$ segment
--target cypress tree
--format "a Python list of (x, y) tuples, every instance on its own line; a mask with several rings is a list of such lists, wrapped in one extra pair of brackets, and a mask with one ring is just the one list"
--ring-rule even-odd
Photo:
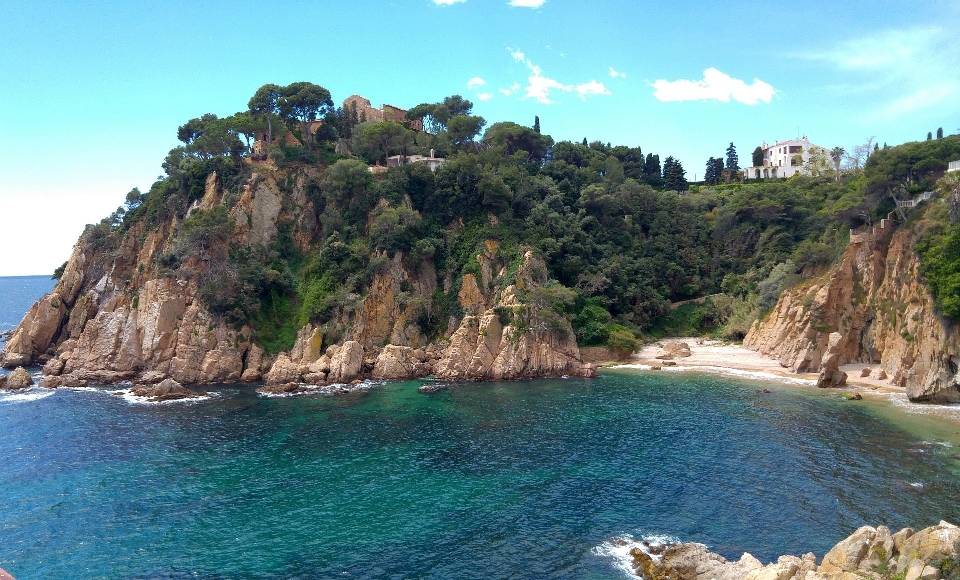
[(738, 156), (734, 145), (732, 141), (726, 151), (726, 163), (725, 168), (730, 170), (735, 173), (740, 169), (738, 160)]
[(535, 121), (533, 126), (533, 130), (537, 133), (541, 133), (540, 122), (539, 117), (535, 115)]

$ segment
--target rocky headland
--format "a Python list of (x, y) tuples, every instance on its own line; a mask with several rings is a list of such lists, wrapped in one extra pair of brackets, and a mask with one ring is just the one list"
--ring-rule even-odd
[[(504, 380), (563, 375), (594, 377), (593, 366), (583, 361), (569, 321), (531, 297), (549, 284), (546, 266), (531, 248), (506, 250), (493, 240), (487, 240), (469, 272), (456, 279), (449, 273), (439, 275), (429, 257), (411, 259), (400, 252), (374, 254), (378, 265), (362, 296), (348, 295), (349, 305), (335, 310), (323, 322), (306, 321), (298, 330), (292, 348), (270, 353), (258, 342), (252, 322), (229, 320), (212, 312), (200, 295), (205, 278), (216, 272), (218, 248), (208, 248), (206, 256), (188, 256), (177, 271), (163, 266), (163, 258), (177, 247), (182, 221), (175, 216), (151, 229), (142, 221), (135, 223), (108, 248), (89, 231), (78, 241), (53, 291), (33, 305), (0, 352), (0, 364), (5, 368), (43, 364), (42, 387), (79, 386), (127, 381), (150, 385), (170, 379), (183, 384), (265, 381), (268, 385), (348, 383), (360, 379), (403, 379), (432, 375), (447, 381)], [(282, 231), (302, 252), (308, 252), (322, 233), (307, 186), (321, 177), (313, 168), (254, 172), (229, 210), (228, 244), (242, 249), (275, 242)], [(207, 178), (203, 197), (193, 203), (186, 216), (231, 204), (215, 172)], [(441, 323), (439, 336), (426, 336), (421, 320), (442, 315), (432, 303), (436, 292), (450, 293), (456, 305)]]
[[(818, 564), (814, 553), (808, 553), (800, 557), (790, 555), (780, 556), (776, 562), (765, 565), (748, 553), (744, 553), (739, 560), (729, 561), (699, 543), (659, 544), (640, 542), (630, 548), (631, 567), (638, 576), (650, 580), (893, 580), (931, 580), (955, 577), (960, 570), (960, 553), (958, 547), (960, 528), (944, 521), (918, 531), (908, 528), (893, 533), (885, 526), (863, 526), (831, 549)], [(619, 540), (625, 546), (625, 540)]]

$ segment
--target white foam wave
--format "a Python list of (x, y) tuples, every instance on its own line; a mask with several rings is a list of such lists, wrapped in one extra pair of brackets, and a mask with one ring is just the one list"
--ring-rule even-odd
[(20, 403), (34, 401), (46, 398), (55, 394), (54, 390), (36, 387), (20, 392), (0, 393), (0, 403)]
[(119, 396), (128, 404), (141, 405), (157, 405), (180, 404), (193, 404), (207, 401), (214, 397), (215, 393), (205, 393), (201, 396), (160, 401), (153, 401), (148, 397), (143, 397), (133, 394), (132, 389), (119, 389), (121, 390), (105, 391), (112, 395)]
[(257, 391), (258, 396), (270, 398), (289, 398), (310, 395), (323, 395), (330, 396), (368, 390), (384, 384), (384, 381), (378, 381), (366, 380), (354, 385), (343, 383), (335, 383), (323, 385), (315, 385), (299, 383), (300, 391), (289, 393), (274, 393)]
[[(891, 405), (909, 413), (930, 415), (944, 418), (956, 422), (960, 422), (960, 406), (956, 405), (931, 404), (927, 403), (916, 403), (909, 401), (905, 393), (901, 392), (877, 392), (877, 398), (886, 399)], [(938, 442), (936, 443), (950, 448), (951, 444), (944, 442)]]
[(666, 535), (642, 535), (639, 539), (630, 534), (624, 534), (605, 541), (592, 549), (592, 553), (597, 556), (610, 559), (614, 568), (622, 572), (630, 578), (636, 578), (637, 576), (633, 566), (634, 560), (631, 552), (635, 549), (639, 549), (656, 561), (660, 560), (660, 555), (651, 551), (650, 547), (657, 547), (669, 544), (676, 544), (682, 542), (678, 538)]

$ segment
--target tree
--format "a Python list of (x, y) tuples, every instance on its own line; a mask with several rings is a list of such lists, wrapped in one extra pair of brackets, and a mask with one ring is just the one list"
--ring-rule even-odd
[(483, 117), (477, 116), (461, 115), (457, 115), (450, 118), (447, 131), (452, 142), (455, 146), (461, 148), (473, 143), (474, 138), (479, 134), (486, 122)]
[(329, 91), (321, 86), (308, 82), (296, 82), (282, 88), (282, 94), (277, 101), (278, 112), (291, 126), (299, 124), (301, 132), (301, 137), (308, 149), (312, 148), (313, 137), (309, 130), (309, 123), (320, 117), (325, 117), (334, 107)]
[(706, 169), (704, 175), (704, 182), (709, 185), (715, 185), (720, 183), (723, 178), (724, 166), (724, 162), (722, 158), (718, 158), (710, 157), (706, 164)]
[[(535, 116), (535, 120), (533, 128), (534, 132), (538, 133), (538, 135), (541, 131), (539, 116)], [(942, 128), (940, 131), (942, 137)]]
[(265, 119), (267, 124), (267, 144), (271, 146), (273, 137), (272, 124), (272, 117), (278, 113), (278, 100), (282, 94), (282, 88), (275, 84), (265, 84), (258, 89), (248, 102), (248, 108), (253, 115)]
[(730, 170), (731, 174), (735, 175), (740, 170), (738, 156), (734, 144), (731, 142), (726, 150), (726, 160), (725, 169)]
[(849, 154), (847, 158), (855, 171), (858, 171), (862, 170), (871, 154), (875, 137), (871, 135), (865, 143), (854, 146), (853, 153)]
[(257, 117), (249, 111), (241, 111), (223, 120), (229, 129), (245, 139), (247, 149), (250, 150), (251, 146), (251, 141), (256, 139), (256, 134), (262, 132), (266, 127), (263, 117)]
[(754, 167), (763, 167), (763, 151), (761, 147), (757, 146), (752, 154), (752, 162)]
[(237, 155), (241, 154), (244, 148), (237, 135), (232, 129), (227, 119), (219, 119), (215, 114), (205, 114), (201, 117), (192, 119), (178, 128), (177, 138), (185, 143), (184, 152), (203, 160), (230, 154)]
[(645, 160), (644, 167), (644, 181), (653, 187), (661, 187), (663, 183), (660, 160), (658, 155), (648, 153)]
[(681, 192), (689, 190), (689, 185), (685, 178), (685, 173), (680, 162), (671, 156), (665, 159), (663, 167), (663, 185), (668, 190)]
[(838, 182), (840, 178), (840, 166), (846, 152), (842, 147), (834, 147), (830, 152), (830, 157), (833, 161), (835, 172), (835, 177)]
[(928, 141), (932, 140), (932, 133), (928, 131), (926, 139)]
[(482, 140), (485, 145), (495, 147), (502, 147), (506, 156), (511, 156), (520, 151), (527, 152), (527, 162), (541, 163), (548, 150), (553, 144), (552, 138), (541, 134), (535, 130), (512, 122), (502, 122), (491, 125), (485, 132)]
[(409, 133), (412, 142), (413, 131), (407, 129), (401, 124), (391, 121), (384, 121), (371, 124), (361, 129), (357, 136), (363, 149), (371, 153), (370, 161), (384, 160), (390, 154), (390, 150), (394, 147), (405, 133)]

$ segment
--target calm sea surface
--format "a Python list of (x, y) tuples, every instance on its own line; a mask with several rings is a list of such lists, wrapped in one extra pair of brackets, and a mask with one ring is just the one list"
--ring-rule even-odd
[[(220, 579), (345, 578), (625, 578), (603, 546), (611, 537), (664, 535), (707, 544), (724, 555), (738, 557), (744, 549), (767, 561), (782, 553), (823, 552), (860, 525), (927, 526), (941, 519), (960, 521), (960, 481), (953, 449), (944, 438), (926, 439), (863, 405), (811, 390), (712, 375), (643, 373), (613, 370), (594, 380), (550, 380), (462, 385), (427, 396), (416, 392), (422, 381), (387, 383), (345, 396), (261, 397), (249, 386), (218, 386), (212, 399), (192, 403), (140, 404), (104, 389), (42, 391), (0, 397), (0, 565), (21, 580), (40, 578)], [(5, 325), (23, 314), (8, 314), (10, 301), (1, 293)]]

